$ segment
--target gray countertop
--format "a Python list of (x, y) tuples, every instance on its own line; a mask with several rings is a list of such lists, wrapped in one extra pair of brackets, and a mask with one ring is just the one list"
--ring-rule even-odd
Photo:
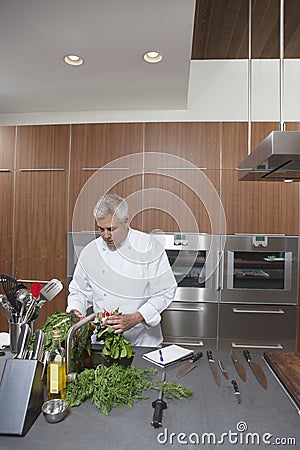
[[(271, 448), (270, 444), (278, 448), (300, 448), (300, 417), (297, 410), (267, 365), (259, 352), (251, 352), (252, 358), (262, 366), (269, 382), (267, 391), (261, 388), (243, 357), (242, 352), (237, 352), (247, 371), (247, 380), (244, 384), (239, 378), (231, 361), (230, 352), (214, 350), (215, 359), (221, 359), (229, 374), (230, 380), (234, 378), (238, 381), (241, 394), (241, 404), (237, 403), (231, 383), (221, 375), (221, 388), (217, 387), (212, 378), (205, 353), (195, 369), (179, 381), (195, 392), (191, 398), (180, 400), (167, 400), (168, 407), (163, 413), (162, 427), (156, 429), (150, 425), (153, 414), (152, 401), (158, 397), (154, 392), (149, 392), (149, 399), (137, 402), (130, 408), (125, 407), (113, 409), (109, 416), (104, 416), (89, 400), (80, 406), (72, 409), (64, 421), (56, 424), (50, 424), (40, 415), (24, 437), (0, 435), (0, 450), (32, 450), (33, 448), (47, 450), (58, 449), (62, 450), (97, 449), (156, 449), (167, 448), (172, 449), (191, 448), (216, 449)], [(141, 358), (141, 354), (149, 349), (137, 348), (133, 364), (137, 367), (145, 368), (153, 366)], [(181, 362), (167, 369), (166, 379), (171, 382), (177, 382), (175, 374)], [(5, 357), (0, 357), (0, 373), (4, 369)], [(0, 405), (1, 408), (9, 408), (9, 405)], [(158, 378), (162, 370), (158, 367)], [(282, 444), (277, 444), (279, 438)], [(206, 433), (211, 433), (209, 438)], [(294, 442), (288, 440), (292, 438)]]

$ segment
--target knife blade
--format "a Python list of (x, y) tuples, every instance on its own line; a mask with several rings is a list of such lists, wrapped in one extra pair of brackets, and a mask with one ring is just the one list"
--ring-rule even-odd
[(209, 364), (210, 369), (214, 380), (218, 387), (220, 387), (221, 384), (219, 372), (214, 359), (213, 356), (212, 351), (208, 350), (207, 351), (207, 356)]
[(246, 371), (244, 366), (240, 361), (237, 356), (235, 352), (232, 349), (231, 358), (238, 374), (240, 378), (243, 382), (246, 382)]
[[(162, 420), (163, 410), (167, 408), (167, 404), (163, 399), (163, 390), (161, 390), (158, 399), (156, 400), (152, 403), (152, 407), (154, 408), (154, 411), (152, 420), (151, 425), (155, 427), (153, 428), (158, 428), (162, 426)], [(166, 373), (167, 372), (163, 371), (162, 376), (162, 382), (164, 382), (166, 377)]]
[(198, 361), (203, 355), (203, 353), (202, 352), (198, 352), (190, 358), (188, 362), (186, 363), (181, 367), (179, 369), (176, 374), (176, 378), (179, 379), (183, 377), (197, 366), (196, 361)]
[(236, 397), (239, 405), (241, 402), (241, 397), (238, 385), (236, 380), (232, 380), (231, 383), (233, 384), (234, 390), (234, 394)]
[(251, 369), (257, 380), (264, 389), (267, 389), (267, 380), (262, 368), (256, 363), (252, 361), (252, 359), (249, 351), (248, 350), (244, 350), (243, 353)]
[(229, 380), (229, 376), (227, 371), (224, 367), (222, 361), (218, 360), (218, 364), (221, 371), (224, 376), (227, 380)]

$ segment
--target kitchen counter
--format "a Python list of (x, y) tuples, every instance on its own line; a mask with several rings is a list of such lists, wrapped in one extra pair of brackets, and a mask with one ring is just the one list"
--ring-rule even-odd
[[(148, 399), (137, 402), (131, 407), (113, 408), (109, 416), (105, 416), (88, 400), (80, 406), (72, 408), (65, 420), (56, 424), (48, 424), (41, 413), (25, 437), (0, 435), (0, 450), (28, 450), (37, 449), (50, 450), (57, 449), (64, 450), (99, 449), (104, 450), (119, 449), (158, 449), (167, 448), (172, 449), (191, 448), (216, 449), (271, 448), (269, 443), (278, 448), (300, 448), (300, 417), (296, 408), (278, 382), (262, 357), (262, 353), (251, 351), (252, 360), (260, 364), (267, 376), (268, 387), (266, 391), (259, 385), (240, 351), (236, 352), (247, 371), (247, 380), (244, 384), (239, 378), (231, 361), (230, 351), (213, 351), (214, 357), (222, 361), (229, 374), (229, 382), (221, 375), (221, 388), (217, 387), (211, 375), (206, 355), (198, 361), (197, 367), (179, 381), (194, 391), (194, 395), (188, 399), (178, 400), (167, 400), (167, 408), (163, 413), (162, 427), (156, 429), (150, 425), (153, 414), (152, 401), (157, 398), (157, 393), (150, 391)], [(133, 364), (140, 368), (154, 367), (149, 363), (142, 359), (140, 355), (150, 349), (137, 348)], [(175, 377), (176, 370), (184, 363), (179, 363), (167, 369), (166, 378), (168, 382), (178, 382)], [(237, 403), (230, 380), (234, 378), (238, 381), (241, 394), (241, 404)], [(4, 368), (5, 357), (0, 357), (0, 373)], [(276, 439), (281, 439), (282, 445), (276, 445)], [(211, 444), (208, 444), (209, 437), (204, 433), (210, 433)], [(161, 377), (161, 369), (158, 367), (158, 377)], [(0, 405), (1, 408), (9, 408), (9, 405)], [(294, 443), (287, 441), (294, 437)]]

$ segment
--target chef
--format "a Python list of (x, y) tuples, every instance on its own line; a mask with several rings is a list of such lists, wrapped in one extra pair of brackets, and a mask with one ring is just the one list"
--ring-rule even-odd
[(155, 237), (129, 227), (128, 206), (126, 201), (119, 196), (110, 194), (100, 198), (94, 209), (94, 216), (101, 236), (89, 243), (82, 251), (75, 269), (73, 278), (69, 286), (67, 312), (73, 311), (80, 316), (86, 315), (86, 310), (91, 306), (95, 313), (104, 309), (112, 311), (118, 308), (122, 315), (115, 315), (105, 318), (106, 322), (114, 328), (116, 333), (124, 333), (125, 338), (133, 345), (142, 346), (159, 346), (163, 339), (160, 325), (161, 313), (171, 302), (174, 296), (177, 284), (164, 249)]

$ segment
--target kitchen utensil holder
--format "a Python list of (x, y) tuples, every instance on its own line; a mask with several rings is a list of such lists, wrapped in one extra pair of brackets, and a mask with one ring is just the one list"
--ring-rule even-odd
[[(9, 326), (10, 344), (10, 349), (11, 353), (17, 353), (18, 349), (18, 340), (20, 333), (21, 327), (21, 323), (10, 321), (9, 322)], [(29, 324), (31, 328), (32, 334), (33, 332), (33, 322), (32, 320)]]
[(44, 401), (44, 386), (41, 377), (43, 367), (42, 363), (36, 360), (12, 359), (7, 359), (4, 368), (0, 385), (0, 434), (15, 435), (24, 436), (40, 414), (42, 405)]

